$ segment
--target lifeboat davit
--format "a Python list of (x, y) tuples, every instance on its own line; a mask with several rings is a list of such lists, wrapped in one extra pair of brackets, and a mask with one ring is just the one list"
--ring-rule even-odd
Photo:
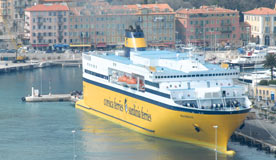
[(139, 89), (141, 90), (145, 90), (145, 87), (142, 79), (141, 81), (140, 79), (139, 84)]

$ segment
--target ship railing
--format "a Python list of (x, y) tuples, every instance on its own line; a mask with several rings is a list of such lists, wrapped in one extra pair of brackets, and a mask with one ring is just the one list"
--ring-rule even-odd
[(192, 108), (200, 110), (206, 110), (223, 111), (232, 111), (244, 109), (249, 107), (246, 105), (245, 98), (234, 98), (236, 97), (228, 98), (224, 98), (226, 97), (219, 99), (197, 99), (191, 100), (193, 99), (188, 100), (176, 101), (176, 103), (182, 105), (183, 107)]

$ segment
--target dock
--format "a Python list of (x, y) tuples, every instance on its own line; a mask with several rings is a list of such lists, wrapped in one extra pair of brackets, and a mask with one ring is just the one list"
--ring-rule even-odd
[(72, 101), (70, 102), (75, 103), (80, 97), (79, 95), (73, 94), (52, 94), (50, 93), (46, 95), (40, 95), (39, 90), (35, 89), (32, 86), (32, 94), (30, 96), (22, 97), (22, 101), (25, 102), (55, 102), (68, 101)]
[(51, 59), (37, 60), (33, 60), (25, 61), (25, 63), (12, 63), (12, 61), (0, 61), (0, 73), (7, 73), (19, 71), (28, 70), (32, 70), (37, 68), (41, 68), (54, 66), (71, 67), (81, 67), (82, 61), (79, 57), (78, 59)]
[(274, 154), (276, 158), (276, 126), (273, 121), (268, 121), (270, 120), (260, 118), (258, 112), (258, 110), (252, 109), (252, 110), (242, 126), (234, 132), (230, 139), (234, 142), (240, 142), (241, 145), (246, 145), (249, 147), (254, 147), (258, 150), (260, 151), (264, 151), (267, 153)]
[(256, 147), (258, 151), (259, 150), (262, 150), (266, 152), (267, 153), (274, 153), (276, 157), (276, 146), (272, 144), (271, 144), (259, 139), (257, 139), (254, 137), (252, 137), (242, 133), (242, 132), (235, 131), (233, 135), (231, 137), (231, 141), (241, 142), (239, 143), (242, 145), (248, 145), (248, 147)]
[(20, 63), (12, 64), (14, 63), (5, 62), (5, 64), (1, 65), (0, 66), (0, 73), (4, 73), (13, 72), (17, 71), (28, 70), (36, 68), (35, 64), (29, 63)]
[(71, 101), (71, 95), (69, 94), (51, 94), (47, 95), (43, 95), (35, 96), (31, 96), (23, 97), (22, 100), (26, 102), (50, 102), (65, 101)]

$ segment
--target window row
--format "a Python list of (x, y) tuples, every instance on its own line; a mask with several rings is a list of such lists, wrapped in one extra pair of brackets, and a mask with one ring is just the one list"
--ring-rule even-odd
[(201, 13), (197, 14), (191, 14), (190, 16), (191, 18), (204, 17), (219, 17), (232, 16), (236, 16), (236, 14), (234, 13), (220, 14), (204, 14)]
[(233, 72), (235, 73), (223, 73), (207, 74), (203, 74), (187, 75), (179, 75), (163, 76), (155, 76), (156, 79), (171, 78), (179, 78), (194, 77), (199, 77), (214, 76), (225, 76), (234, 75), (238, 75), (238, 72)]
[(53, 21), (52, 18), (48, 18), (36, 17), (38, 18), (33, 18), (32, 21), (33, 23), (40, 22), (51, 22), (49, 23), (56, 22), (67, 22), (67, 18), (53, 18)]
[(67, 29), (67, 25), (63, 25), (55, 26), (57, 25), (51, 26), (41, 25), (35, 26), (37, 25), (33, 25), (32, 28), (34, 30), (52, 30), (53, 29), (54, 30), (59, 29), (59, 30), (63, 29)]
[[(45, 36), (43, 37), (47, 36), (52, 37), (50, 36), (55, 36), (59, 33), (53, 32), (45, 32), (43, 33), (32, 33), (33, 38), (34, 37), (39, 36)], [(67, 36), (68, 35), (67, 32), (61, 32), (61, 35)]]
[(191, 20), (190, 23), (192, 25), (202, 25), (202, 26), (206, 24), (223, 24), (221, 25), (225, 24), (232, 25), (230, 24), (235, 24), (235, 19), (224, 19), (220, 20), (219, 19), (215, 20), (194, 20), (196, 21)]
[(41, 44), (54, 43), (58, 43), (56, 42), (61, 43), (67, 43), (67, 41), (68, 40), (64, 39), (60, 41), (59, 41), (55, 39), (43, 39), (41, 40), (33, 40), (33, 44)]

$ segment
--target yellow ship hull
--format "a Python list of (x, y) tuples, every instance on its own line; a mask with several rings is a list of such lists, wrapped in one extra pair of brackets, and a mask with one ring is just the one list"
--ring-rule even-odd
[[(177, 107), (173, 107), (167, 106), (159, 102), (131, 94), (125, 94), (124, 92), (114, 88), (102, 85), (100, 83), (83, 80), (83, 91), (84, 99), (77, 102), (76, 104), (76, 108), (80, 109), (92, 114), (106, 119), (131, 129), (144, 134), (157, 137), (173, 140), (191, 143), (201, 146), (213, 149), (217, 147), (217, 151), (228, 154), (233, 154), (233, 151), (227, 151), (227, 146), (228, 140), (232, 134), (243, 122), (249, 110), (237, 113), (229, 114), (221, 114), (213, 112), (209, 114), (207, 113), (198, 113), (191, 111), (182, 110)], [(213, 128), (218, 125), (217, 129)]]

